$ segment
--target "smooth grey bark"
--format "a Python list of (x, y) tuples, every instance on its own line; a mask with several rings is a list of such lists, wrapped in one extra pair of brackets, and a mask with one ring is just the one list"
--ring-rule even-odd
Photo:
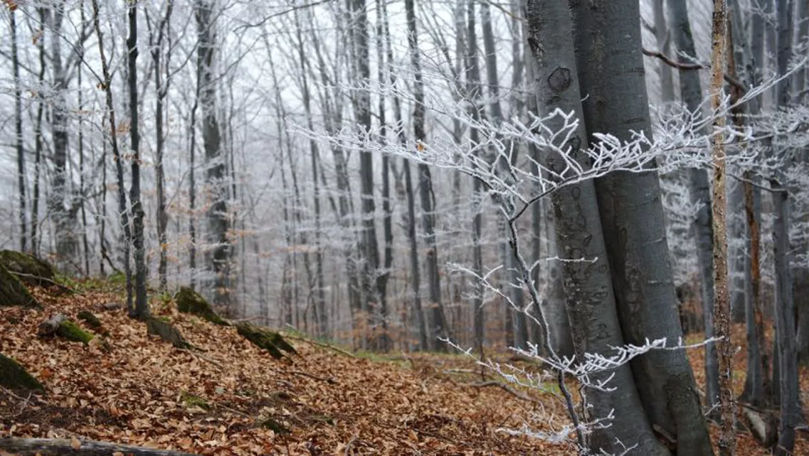
[[(706, 339), (714, 336), (713, 308), (714, 298), (713, 262), (713, 231), (712, 227), (710, 189), (707, 170), (694, 168), (688, 170), (690, 197), (692, 203), (700, 206), (693, 225), (693, 233), (696, 245), (698, 269)], [(669, 18), (679, 63), (688, 63), (688, 57), (696, 57), (696, 53), (688, 15), (687, 0), (667, 0)], [(698, 113), (702, 108), (702, 91), (698, 72), (691, 70), (681, 70), (679, 74), (681, 100), (689, 111)], [(719, 385), (718, 359), (715, 344), (707, 344), (705, 351), (706, 391), (707, 405), (712, 408), (718, 403)]]
[[(647, 340), (665, 338), (669, 345), (676, 345), (682, 336), (657, 173), (652, 170), (640, 173), (614, 172), (595, 181), (600, 214), (621, 326), (625, 341), (640, 346)], [(640, 31), (639, 2), (630, 0), (600, 0), (585, 2), (575, 0), (570, 2), (573, 10), (578, 76), (582, 94), (587, 97), (582, 103), (584, 120), (588, 133), (608, 133), (623, 141), (631, 141), (634, 132), (652, 133), (645, 83)], [(660, 350), (651, 352), (632, 361), (632, 369), (637, 387), (651, 425), (675, 437), (678, 455), (712, 455), (711, 444), (690, 365), (683, 351)]]
[(10, 8), (9, 15), (11, 39), (12, 69), (14, 84), (14, 121), (15, 141), (14, 139), (17, 163), (17, 185), (19, 208), (20, 246), (20, 250), (24, 252), (27, 250), (27, 226), (25, 186), (25, 163), (23, 133), (22, 118), (22, 97), (20, 85), (18, 46), (17, 41), (16, 12), (16, 8)]
[[(84, 129), (83, 114), (78, 117), (78, 132), (77, 137), (79, 161), (79, 192), (80, 198), (78, 202), (81, 216), (83, 257), (84, 263), (84, 275), (88, 277), (90, 273), (89, 246), (87, 220), (85, 201), (86, 197), (85, 192), (85, 176)], [(77, 67), (77, 91), (78, 111), (82, 114), (84, 106), (83, 101), (82, 79), (83, 73), (81, 63)], [(79, 62), (83, 61), (85, 49), (83, 39), (79, 45), (77, 51)], [(82, 0), (79, 5), (80, 11), (80, 19), (82, 26), (86, 23), (84, 4)]]
[[(797, 313), (797, 346), (799, 362), (804, 365), (809, 364), (809, 265), (804, 264), (794, 268), (794, 294)], [(797, 34), (796, 33), (797, 44), (809, 42), (809, 5), (808, 1), (798, 1), (796, 12)], [(796, 71), (794, 78), (794, 92), (796, 96), (795, 102), (806, 104), (809, 100), (809, 90), (807, 90), (807, 72), (804, 65)], [(809, 219), (809, 208), (805, 203), (798, 206), (796, 211), (805, 224)], [(805, 254), (809, 249), (809, 241), (805, 240), (792, 248)], [(809, 156), (809, 151), (803, 151), (804, 157)], [(803, 163), (809, 163), (809, 159), (804, 158)]]
[(131, 212), (133, 220), (133, 243), (135, 270), (135, 300), (134, 307), (130, 307), (129, 311), (130, 317), (147, 318), (149, 314), (149, 307), (147, 297), (147, 272), (145, 258), (144, 233), (144, 212), (141, 200), (140, 189), (140, 140), (138, 106), (137, 66), (138, 49), (137, 44), (137, 3), (132, 2), (128, 7), (128, 20), (129, 28), (126, 43), (128, 55), (128, 83), (130, 120), (131, 174), (130, 196)]
[[(776, 355), (777, 361), (773, 368), (777, 370), (780, 410), (778, 441), (774, 454), (778, 456), (792, 455), (795, 443), (795, 429), (801, 417), (799, 382), (797, 362), (797, 354), (795, 308), (791, 276), (789, 228), (790, 218), (790, 200), (789, 189), (780, 181), (781, 175), (771, 179), (771, 186), (782, 190), (773, 194), (773, 210), (775, 217), (773, 227), (775, 287), (776, 291), (774, 313), (776, 340)], [(784, 0), (776, 3), (776, 9), (778, 25), (777, 32), (777, 68), (780, 75), (786, 74), (792, 56), (793, 4), (792, 0)], [(776, 101), (779, 108), (787, 108), (791, 102), (791, 81), (787, 78), (776, 85)], [(784, 150), (773, 151), (785, 162), (781, 165), (786, 169), (789, 165), (790, 159)]]
[[(428, 317), (430, 338), (430, 349), (437, 351), (446, 351), (446, 345), (439, 339), (447, 339), (449, 335), (441, 297), (437, 245), (435, 231), (434, 195), (432, 189), (432, 180), (430, 168), (424, 163), (418, 164), (419, 194), (422, 212), (422, 226), (427, 247), (426, 258), (426, 265), (428, 281), (429, 303)], [(413, 122), (414, 135), (418, 147), (423, 147), (422, 143), (426, 137), (424, 126), (425, 121), (424, 88), (420, 60), (414, 3), (413, 0), (405, 0), (408, 29), (408, 41), (410, 53), (410, 59), (414, 74), (414, 99)]]
[(198, 58), (196, 68), (196, 82), (195, 87), (194, 102), (190, 110), (189, 130), (190, 134), (189, 143), (189, 186), (188, 190), (189, 204), (189, 218), (188, 222), (189, 234), (189, 286), (194, 291), (196, 287), (196, 271), (197, 267), (196, 256), (197, 249), (196, 247), (197, 235), (196, 212), (196, 156), (197, 114), (201, 89), (202, 63)]
[(213, 302), (217, 308), (223, 311), (225, 315), (230, 315), (232, 300), (230, 286), (230, 270), (231, 242), (228, 236), (229, 225), (227, 203), (227, 190), (224, 156), (222, 149), (220, 129), (216, 116), (216, 81), (214, 75), (214, 53), (217, 46), (214, 30), (213, 2), (208, 0), (197, 0), (194, 9), (197, 25), (198, 47), (197, 59), (201, 70), (199, 103), (201, 107), (203, 147), (205, 155), (205, 176), (212, 200), (206, 212), (206, 221), (207, 227), (206, 240), (211, 246), (207, 261), (211, 264), (214, 277), (211, 286), (214, 298)]
[[(478, 123), (481, 119), (480, 99), (482, 89), (479, 63), (478, 58), (478, 42), (476, 28), (475, 0), (467, 0), (466, 38), (467, 42), (465, 60), (466, 93), (469, 103), (469, 115)], [(472, 182), (472, 258), (472, 271), (479, 276), (483, 277), (482, 250), (481, 241), (483, 222), (483, 214), (481, 208), (483, 193), (482, 183), (473, 177)], [(473, 318), (473, 346), (481, 355), (483, 352), (483, 346), (485, 339), (485, 316), (483, 304), (484, 284), (478, 281), (473, 285), (474, 289), (471, 301), (471, 307)], [(471, 127), (469, 131), (469, 140), (472, 147), (476, 147), (480, 141), (478, 128)]]
[[(552, 196), (555, 214), (558, 244), (563, 255), (570, 258), (593, 258), (594, 262), (565, 262), (563, 268), (568, 313), (577, 354), (610, 352), (610, 347), (624, 345), (618, 317), (594, 184), (589, 180), (557, 190)], [(573, 25), (567, 3), (553, 0), (528, 0), (526, 4), (527, 40), (534, 66), (532, 70), (539, 112), (545, 116), (557, 108), (583, 118), (573, 39)], [(587, 389), (588, 419), (602, 418), (614, 410), (615, 418), (608, 429), (596, 429), (589, 435), (588, 448), (593, 452), (620, 453), (621, 448), (617, 441), (623, 442), (626, 446), (637, 444), (636, 453), (646, 455), (668, 455), (669, 451), (656, 440), (645, 414), (629, 366), (623, 365), (608, 373), (601, 373), (598, 377), (613, 375), (611, 385), (617, 389), (609, 393)], [(587, 136), (582, 122), (576, 135), (564, 145), (576, 159), (583, 160), (579, 150), (587, 146)], [(544, 158), (547, 167), (556, 168), (562, 166), (560, 158), (548, 153)]]
[[(655, 37), (658, 51), (668, 56), (671, 55), (671, 34), (666, 23), (665, 10), (665, 0), (652, 0)], [(659, 73), (661, 93), (661, 97), (664, 102), (673, 101), (675, 98), (674, 93), (673, 72), (671, 67), (662, 61), (659, 64)]]

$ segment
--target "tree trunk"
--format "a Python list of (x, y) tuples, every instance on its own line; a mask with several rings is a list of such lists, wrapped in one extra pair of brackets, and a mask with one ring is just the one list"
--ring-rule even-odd
[[(586, 353), (602, 353), (624, 344), (617, 313), (594, 185), (591, 180), (561, 188), (552, 195), (557, 225), (557, 241), (565, 257), (594, 259), (594, 262), (564, 262), (565, 286), (567, 305), (576, 350), (579, 357)], [(581, 119), (581, 102), (573, 43), (573, 28), (568, 3), (549, 0), (529, 0), (526, 7), (527, 41), (532, 57), (532, 72), (540, 115), (549, 115), (555, 108), (574, 113)], [(587, 401), (591, 407), (586, 410), (588, 420), (603, 418), (613, 411), (615, 418), (608, 429), (594, 429), (587, 442), (590, 452), (620, 453), (622, 443), (628, 446), (637, 444), (636, 453), (647, 455), (665, 455), (669, 453), (657, 440), (646, 417), (628, 365), (623, 365), (608, 373), (600, 373), (597, 377), (612, 376), (611, 385), (617, 389), (611, 392), (587, 390)], [(575, 159), (583, 160), (579, 150), (588, 146), (583, 123), (576, 134), (566, 145)], [(560, 159), (551, 154), (544, 157), (547, 167), (563, 166)]]
[[(720, 456), (733, 456), (736, 447), (735, 434), (735, 410), (733, 386), (733, 348), (731, 340), (731, 314), (728, 279), (728, 245), (726, 219), (727, 204), (726, 193), (726, 168), (724, 138), (723, 131), (726, 125), (726, 116), (720, 115), (713, 120), (713, 129), (718, 132), (712, 136), (712, 163), (713, 167), (712, 196), (713, 259), (715, 295), (714, 312), (715, 334), (720, 340), (716, 342), (718, 349), (719, 383), (719, 397), (721, 424), (718, 446)], [(711, 77), (710, 92), (712, 112), (718, 112), (722, 107), (723, 87), (727, 47), (727, 23), (726, 0), (713, 0)]]
[[(426, 264), (429, 288), (429, 304), (430, 348), (436, 351), (445, 351), (447, 346), (439, 339), (445, 339), (449, 336), (440, 294), (440, 278), (439, 274), (437, 245), (435, 231), (434, 195), (432, 189), (432, 181), (430, 169), (426, 164), (420, 162), (418, 166), (419, 184), (419, 191), (422, 213), (422, 222), (425, 239), (428, 249), (426, 253)], [(411, 63), (415, 77), (414, 88), (415, 105), (413, 115), (413, 126), (417, 149), (421, 148), (425, 137), (424, 125), (425, 121), (424, 90), (420, 62), (416, 24), (415, 9), (413, 0), (405, 0), (408, 28), (408, 39)]]
[[(31, 250), (34, 255), (39, 255), (39, 250), (40, 238), (38, 237), (39, 227), (40, 178), (43, 146), (42, 121), (44, 112), (44, 103), (42, 95), (38, 93), (37, 98), (37, 107), (35, 125), (35, 155), (34, 178), (31, 215)], [(44, 86), (45, 73), (46, 69), (45, 58), (45, 49), (44, 45), (45, 39), (43, 27), (43, 36), (41, 36), (37, 43), (39, 62), (39, 70), (37, 82), (40, 87)], [(40, 22), (44, 24), (46, 21), (47, 10), (41, 7), (37, 9)]]
[(222, 149), (220, 130), (216, 114), (216, 81), (214, 71), (214, 53), (217, 46), (216, 42), (213, 3), (208, 0), (197, 0), (195, 7), (198, 37), (198, 63), (200, 70), (200, 95), (199, 99), (202, 117), (203, 147), (205, 152), (206, 184), (210, 191), (211, 199), (206, 212), (206, 220), (207, 224), (206, 241), (211, 245), (208, 257), (214, 276), (211, 286), (213, 293), (215, 306), (229, 316), (231, 311), (230, 269), (231, 241), (228, 235), (229, 225), (227, 205), (227, 191), (224, 156)]
[(12, 54), (12, 62), (14, 85), (14, 93), (15, 105), (14, 110), (15, 144), (15, 148), (17, 156), (17, 181), (19, 206), (20, 250), (24, 252), (27, 250), (26, 196), (25, 195), (25, 163), (22, 118), (22, 95), (20, 85), (18, 47), (17, 41), (16, 18), (16, 8), (9, 8), (10, 27)]
[[(707, 172), (703, 169), (688, 169), (691, 202), (699, 207), (693, 227), (693, 231), (697, 248), (697, 259), (706, 339), (714, 336), (713, 309), (714, 305), (714, 287), (712, 265), (713, 240), (710, 192)], [(689, 20), (686, 0), (667, 0), (670, 19), (679, 62), (686, 63), (689, 56), (696, 57), (696, 53)], [(702, 109), (702, 93), (698, 71), (682, 70), (679, 74), (681, 100), (690, 111), (699, 114)], [(712, 408), (717, 405), (719, 392), (718, 362), (715, 344), (708, 344), (705, 348), (706, 393), (708, 406)]]
[(98, 42), (99, 54), (102, 66), (102, 79), (101, 84), (104, 88), (107, 113), (107, 121), (110, 131), (110, 140), (116, 167), (118, 206), (121, 224), (124, 236), (123, 260), (127, 287), (127, 309), (132, 309), (131, 275), (130, 258), (130, 242), (132, 237), (129, 222), (129, 210), (126, 199), (123, 159), (119, 148), (117, 136), (118, 136), (113, 95), (111, 86), (112, 80), (106, 58), (103, 39), (98, 16), (99, 12), (97, 0), (92, 0), (93, 14), (93, 22)]
[(138, 51), (137, 42), (137, 3), (132, 2), (128, 7), (128, 13), (129, 31), (126, 42), (128, 53), (128, 78), (130, 121), (131, 161), (131, 176), (130, 197), (131, 209), (133, 220), (133, 238), (135, 273), (135, 306), (130, 308), (129, 316), (137, 318), (146, 318), (149, 314), (149, 308), (147, 294), (147, 272), (145, 258), (144, 231), (144, 212), (141, 201), (140, 188), (140, 152), (139, 147), (140, 141), (138, 107), (137, 64)]
[[(676, 345), (682, 336), (657, 173), (650, 171), (640, 173), (614, 172), (596, 181), (600, 214), (621, 326), (625, 341), (640, 346), (647, 340), (665, 338), (670, 345)], [(651, 136), (651, 124), (645, 87), (641, 47), (639, 4), (630, 0), (593, 1), (587, 6), (579, 2), (573, 6), (578, 74), (583, 95), (587, 97), (583, 104), (584, 122), (589, 134), (602, 133), (610, 134), (623, 141), (630, 141), (634, 133), (642, 131)], [(658, 350), (632, 360), (632, 369), (637, 387), (651, 425), (676, 438), (678, 455), (711, 455), (712, 449), (690, 365), (683, 351)]]
[(114, 454), (125, 454), (133, 456), (195, 456), (192, 454), (173, 451), (130, 446), (104, 442), (86, 441), (79, 441), (78, 445), (72, 440), (45, 439), (33, 438), (19, 438), (9, 437), (0, 440), (0, 448), (18, 456), (106, 456)]

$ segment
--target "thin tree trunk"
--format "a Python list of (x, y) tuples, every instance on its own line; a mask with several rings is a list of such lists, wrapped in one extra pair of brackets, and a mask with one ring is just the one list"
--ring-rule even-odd
[(123, 158), (120, 152), (117, 137), (117, 125), (115, 119), (115, 112), (113, 96), (111, 85), (112, 81), (106, 57), (102, 33), (100, 28), (98, 0), (92, 0), (93, 14), (93, 22), (98, 42), (99, 54), (102, 66), (102, 79), (101, 83), (104, 89), (111, 145), (116, 168), (119, 215), (124, 236), (123, 257), (124, 269), (127, 286), (127, 309), (132, 309), (132, 298), (130, 257), (131, 229), (129, 223), (129, 209), (126, 198)]
[[(624, 345), (617, 312), (594, 185), (591, 180), (557, 189), (552, 195), (556, 218), (557, 240), (565, 257), (574, 258), (583, 257), (595, 260), (584, 262), (564, 262), (565, 284), (567, 307), (577, 354), (602, 353), (611, 347)], [(575, 113), (577, 118), (583, 118), (573, 42), (573, 26), (568, 3), (551, 0), (528, 0), (526, 8), (527, 41), (532, 57), (532, 72), (540, 115), (548, 115), (556, 109)], [(668, 451), (657, 441), (644, 412), (629, 366), (623, 365), (608, 373), (600, 373), (599, 378), (609, 374), (614, 391), (586, 390), (587, 406), (585, 410), (587, 421), (604, 417), (611, 413), (615, 416), (608, 430), (594, 429), (586, 443), (579, 434), (579, 443), (593, 452), (620, 453), (622, 444), (637, 445), (635, 452), (645, 455), (668, 455)], [(577, 160), (584, 160), (579, 150), (588, 146), (583, 122), (574, 137), (564, 145)], [(560, 166), (561, 158), (548, 153), (543, 159), (548, 167)], [(569, 412), (576, 424), (576, 411)]]
[(133, 219), (133, 239), (135, 270), (135, 305), (130, 310), (130, 317), (145, 319), (149, 314), (146, 285), (147, 273), (145, 259), (144, 232), (144, 212), (141, 201), (140, 188), (140, 153), (139, 146), (140, 140), (138, 110), (137, 63), (138, 52), (137, 41), (137, 3), (132, 2), (128, 7), (128, 13), (129, 31), (126, 42), (128, 53), (128, 80), (130, 119), (131, 163), (131, 178), (130, 195), (131, 211)]
[[(724, 139), (723, 131), (726, 125), (726, 116), (721, 115), (714, 117), (713, 124), (714, 130), (718, 132), (712, 135), (712, 162), (713, 166), (712, 197), (713, 260), (715, 295), (714, 312), (715, 334), (720, 340), (716, 343), (718, 350), (719, 380), (719, 397), (721, 425), (718, 447), (720, 456), (733, 456), (736, 447), (735, 434), (735, 408), (733, 388), (733, 347), (731, 341), (731, 314), (728, 279), (728, 260), (727, 255), (728, 245), (726, 221), (727, 202), (726, 197), (726, 169)], [(712, 113), (722, 109), (723, 86), (727, 47), (727, 22), (726, 0), (713, 0), (711, 77), (710, 92)]]
[[(467, 30), (466, 63), (467, 96), (469, 100), (469, 113), (474, 121), (479, 122), (482, 116), (480, 102), (482, 89), (480, 71), (478, 60), (478, 48), (476, 28), (475, 0), (468, 0), (467, 7)], [(479, 277), (483, 277), (483, 265), (481, 240), (483, 223), (483, 214), (482, 207), (484, 195), (482, 185), (479, 179), (472, 178), (472, 203), (473, 219), (472, 224), (473, 260), (472, 271)], [(473, 345), (480, 355), (483, 356), (483, 345), (485, 341), (485, 316), (483, 304), (484, 292), (484, 284), (479, 281), (475, 281), (471, 304), (473, 319)], [(477, 148), (479, 141), (479, 132), (477, 128), (471, 127), (469, 133), (470, 146)]]
[[(82, 63), (77, 66), (78, 109), (79, 113), (78, 124), (78, 143), (79, 165), (79, 206), (82, 224), (82, 238), (84, 266), (84, 272), (85, 276), (89, 276), (90, 272), (89, 247), (87, 227), (87, 220), (85, 204), (85, 165), (84, 142), (83, 120), (82, 73)], [(84, 7), (84, 1), (79, 4), (80, 10), (81, 24), (84, 25), (86, 21)], [(84, 58), (84, 42), (81, 41), (78, 48), (79, 62), (82, 62)]]
[(15, 146), (17, 157), (17, 176), (19, 209), (20, 245), (20, 250), (24, 252), (27, 248), (26, 198), (25, 193), (25, 163), (22, 118), (22, 97), (20, 85), (19, 64), (16, 22), (16, 8), (9, 8), (12, 55), (12, 62), (14, 85), (15, 112), (14, 116), (15, 136)]
[[(710, 190), (707, 171), (695, 168), (688, 170), (691, 202), (700, 208), (693, 224), (693, 231), (697, 248), (697, 258), (706, 338), (714, 337), (713, 309), (714, 305), (714, 289), (712, 265), (713, 240)], [(676, 45), (679, 62), (686, 64), (688, 57), (696, 57), (696, 53), (689, 20), (686, 0), (667, 0), (674, 41)], [(679, 71), (680, 91), (682, 100), (690, 111), (699, 114), (702, 109), (702, 92), (698, 72), (686, 70)], [(714, 344), (708, 344), (705, 348), (706, 393), (708, 406), (713, 409), (718, 404), (719, 386), (717, 351)]]
[[(440, 293), (440, 280), (438, 264), (438, 255), (435, 231), (434, 195), (432, 189), (432, 180), (430, 168), (421, 162), (418, 166), (419, 182), (419, 193), (422, 212), (422, 222), (425, 239), (428, 249), (426, 253), (426, 264), (428, 280), (429, 304), (430, 348), (436, 351), (446, 351), (446, 346), (440, 339), (447, 339), (449, 335)], [(410, 52), (410, 59), (415, 78), (414, 87), (414, 99), (413, 126), (417, 149), (423, 147), (422, 143), (426, 138), (424, 127), (425, 119), (424, 90), (416, 25), (415, 9), (413, 0), (405, 0), (408, 28), (408, 41)]]
[[(41, 166), (43, 146), (42, 121), (44, 112), (44, 103), (42, 95), (38, 93), (37, 100), (37, 107), (35, 125), (35, 155), (34, 178), (31, 217), (31, 250), (35, 256), (39, 255), (40, 238), (38, 237), (39, 221), (40, 183)], [(46, 68), (44, 43), (45, 39), (43, 27), (43, 34), (38, 41), (37, 45), (39, 58), (39, 70), (37, 82), (39, 87), (43, 87)], [(41, 7), (37, 8), (39, 17), (40, 23), (44, 24), (46, 20), (47, 9)]]

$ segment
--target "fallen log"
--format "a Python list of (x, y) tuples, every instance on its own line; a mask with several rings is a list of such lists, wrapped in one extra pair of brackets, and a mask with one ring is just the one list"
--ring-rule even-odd
[(164, 450), (116, 444), (114, 443), (74, 439), (70, 440), (58, 439), (26, 438), (2, 438), (0, 442), (0, 449), (11, 454), (21, 456), (111, 456), (115, 455), (150, 456), (197, 456), (193, 454), (169, 450)]
[(14, 360), (5, 356), (0, 352), (0, 385), (11, 390), (15, 390), (44, 391), (44, 388), (40, 382), (26, 371), (21, 365)]
[(290, 344), (285, 341), (281, 335), (275, 332), (264, 329), (248, 323), (240, 323), (236, 325), (238, 333), (256, 346), (265, 350), (272, 356), (277, 359), (284, 357), (282, 351), (291, 354), (298, 354)]
[(43, 337), (58, 336), (71, 341), (81, 342), (87, 344), (95, 337), (90, 333), (82, 329), (74, 322), (62, 314), (55, 314), (50, 318), (40, 323), (38, 330), (38, 336)]
[(59, 285), (55, 280), (55, 271), (52, 265), (38, 258), (18, 251), (6, 250), (0, 251), (0, 264), (11, 273), (20, 276), (22, 281), (30, 285), (48, 286), (54, 284)]
[(182, 349), (189, 349), (194, 347), (191, 344), (187, 342), (177, 328), (176, 328), (169, 322), (157, 317), (150, 316), (146, 320), (147, 334), (159, 336), (163, 341), (171, 343), (174, 347)]

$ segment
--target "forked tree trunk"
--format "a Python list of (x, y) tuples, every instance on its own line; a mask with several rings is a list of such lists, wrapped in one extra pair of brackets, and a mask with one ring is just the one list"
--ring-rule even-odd
[[(617, 312), (594, 184), (590, 180), (561, 188), (552, 195), (556, 218), (557, 238), (563, 257), (594, 259), (586, 262), (572, 261), (564, 262), (564, 281), (567, 298), (567, 308), (577, 354), (607, 352), (611, 347), (624, 345)], [(582, 110), (573, 40), (573, 25), (567, 3), (553, 0), (529, 0), (526, 7), (527, 41), (532, 57), (532, 72), (540, 115), (548, 115), (555, 109), (574, 113), (581, 120)], [(608, 373), (601, 373), (591, 380), (612, 376), (611, 386), (616, 390), (609, 392), (587, 389), (587, 421), (602, 418), (613, 412), (615, 417), (608, 429), (594, 429), (586, 444), (592, 453), (621, 453), (621, 444), (637, 446), (636, 453), (646, 455), (666, 455), (670, 453), (656, 439), (644, 412), (629, 365), (622, 365)], [(583, 122), (576, 133), (567, 143), (557, 145), (566, 148), (575, 159), (584, 161), (582, 150), (588, 143)], [(554, 153), (544, 156), (545, 165), (553, 169), (564, 166)], [(561, 127), (558, 117), (548, 127)]]
[[(596, 181), (598, 203), (621, 327), (626, 342), (641, 346), (647, 340), (665, 338), (669, 345), (676, 345), (682, 336), (657, 173), (652, 170), (638, 173), (614, 172)], [(601, 133), (613, 135), (622, 141), (631, 141), (636, 132), (652, 133), (643, 68), (639, 3), (631, 0), (596, 0), (573, 3), (578, 74), (582, 92), (584, 121), (589, 134)], [(655, 350), (633, 360), (632, 370), (640, 397), (651, 425), (676, 439), (677, 453), (683, 455), (712, 455), (711, 444), (690, 365), (683, 351)]]

